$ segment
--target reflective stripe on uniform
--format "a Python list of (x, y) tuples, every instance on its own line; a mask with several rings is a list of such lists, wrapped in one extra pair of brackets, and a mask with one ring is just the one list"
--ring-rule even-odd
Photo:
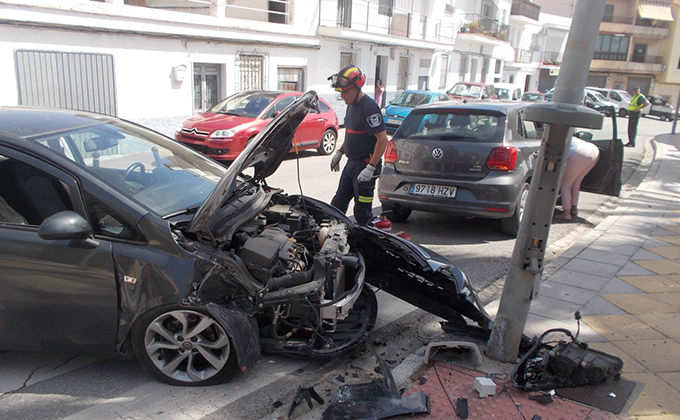
[(363, 196), (359, 195), (358, 197), (358, 201), (362, 203), (372, 203), (373, 200), (373, 196)]

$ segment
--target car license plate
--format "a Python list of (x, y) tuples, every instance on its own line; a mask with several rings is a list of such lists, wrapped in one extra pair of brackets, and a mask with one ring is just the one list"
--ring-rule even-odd
[(399, 120), (393, 119), (389, 119), (388, 117), (387, 122), (388, 123), (397, 125), (401, 125), (402, 122)]
[(457, 190), (457, 187), (442, 186), (438, 185), (422, 184), (413, 184), (410, 189), (410, 194), (420, 196), (426, 196), (438, 198), (455, 198)]

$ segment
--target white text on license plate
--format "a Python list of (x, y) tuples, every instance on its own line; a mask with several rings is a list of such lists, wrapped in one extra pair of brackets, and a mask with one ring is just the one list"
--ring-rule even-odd
[(445, 186), (425, 184), (413, 184), (410, 189), (411, 195), (426, 196), (441, 198), (455, 198), (457, 190), (456, 187)]

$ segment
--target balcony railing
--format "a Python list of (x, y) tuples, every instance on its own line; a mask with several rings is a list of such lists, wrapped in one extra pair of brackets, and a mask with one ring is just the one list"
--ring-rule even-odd
[(630, 57), (630, 61), (633, 62), (638, 63), (659, 64), (663, 64), (663, 57), (659, 56), (652, 56), (640, 54), (637, 54), (633, 53)]
[(641, 19), (637, 17), (614, 15), (604, 15), (602, 19), (602, 23), (609, 23), (630, 25), (650, 27), (663, 28), (668, 28), (670, 23), (663, 21), (652, 20), (646, 19)]
[(527, 0), (513, 0), (511, 8), (511, 15), (515, 15), (524, 16), (531, 19), (538, 21), (540, 13), (541, 8), (542, 7), (532, 2)]
[(520, 49), (516, 49), (515, 52), (515, 57), (514, 61), (520, 63), (531, 63), (531, 61), (532, 51), (528, 50)]
[(510, 30), (510, 26), (506, 24), (503, 24), (493, 19), (487, 18), (481, 15), (469, 13), (464, 15), (463, 20), (459, 28), (459, 32), (464, 33), (478, 33), (489, 36), (504, 41), (508, 41)]
[[(406, 7), (400, 8), (396, 7), (382, 6), (377, 2), (371, 2), (363, 0), (320, 0), (320, 26), (349, 28), (375, 34), (395, 36), (426, 41), (450, 44), (454, 42), (456, 34), (453, 21), (436, 19), (416, 13)], [(408, 6), (412, 2), (403, 2)]]
[(541, 59), (542, 64), (547, 64), (560, 65), (563, 59), (563, 54), (562, 52), (548, 51), (544, 51), (546, 52), (542, 52)]

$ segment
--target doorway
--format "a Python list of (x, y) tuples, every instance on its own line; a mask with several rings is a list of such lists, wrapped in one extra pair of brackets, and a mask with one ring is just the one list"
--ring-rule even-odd
[(216, 64), (194, 63), (194, 80), (193, 84), (194, 92), (194, 112), (202, 112), (208, 109), (217, 103), (220, 98), (220, 66)]

